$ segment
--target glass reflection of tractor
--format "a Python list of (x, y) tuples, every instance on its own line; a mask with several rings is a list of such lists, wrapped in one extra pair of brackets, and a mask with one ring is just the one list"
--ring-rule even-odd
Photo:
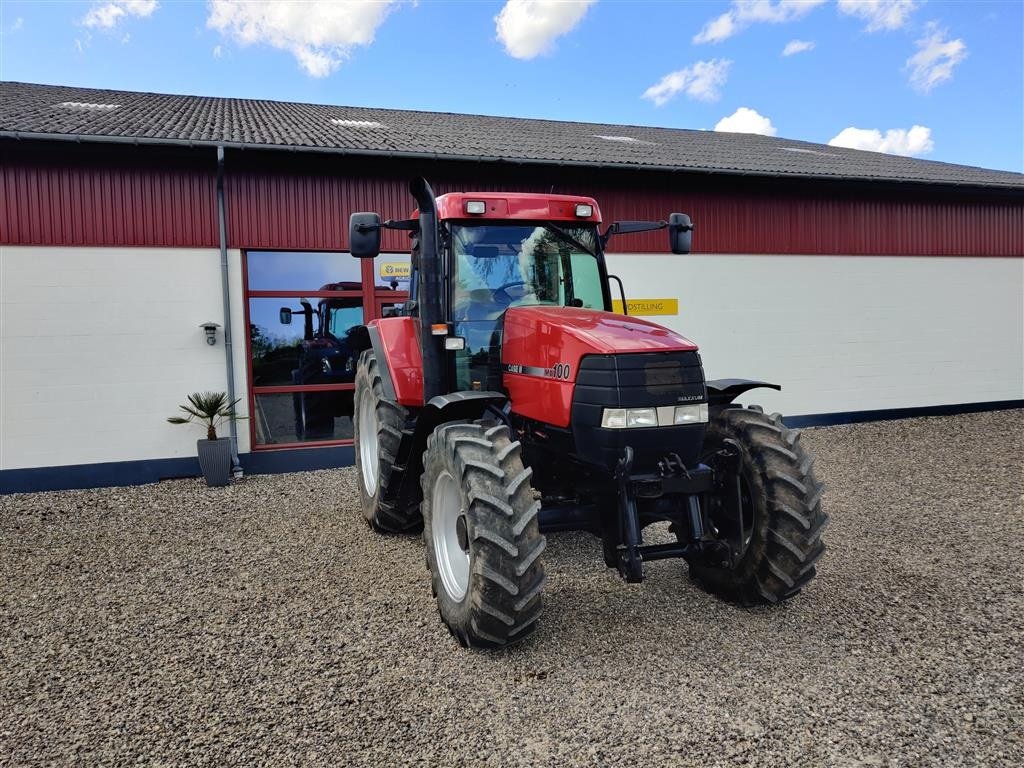
[[(359, 351), (369, 345), (360, 297), (322, 298), (315, 309), (307, 298), (300, 299), (301, 311), (285, 307), (280, 309), (280, 323), (291, 324), (294, 315), (303, 315), (303, 338), (298, 347), (297, 367), (291, 371), (292, 384), (300, 385), (353, 384)], [(332, 439), (335, 435), (334, 419), (342, 416), (351, 418), (353, 413), (353, 390), (297, 392), (293, 394), (296, 436), (298, 440)], [(359, 282), (342, 282), (323, 285), (320, 291), (359, 291), (363, 288)]]

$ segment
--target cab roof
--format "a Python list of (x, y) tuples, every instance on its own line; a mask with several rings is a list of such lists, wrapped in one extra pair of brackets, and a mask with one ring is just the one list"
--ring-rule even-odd
[[(474, 192), (444, 194), (437, 197), (436, 202), (439, 220), (521, 220), (601, 223), (601, 214), (597, 203), (592, 197), (554, 194)], [(467, 214), (466, 203), (476, 201), (485, 202), (485, 214)], [(591, 206), (591, 216), (577, 216), (577, 205)]]

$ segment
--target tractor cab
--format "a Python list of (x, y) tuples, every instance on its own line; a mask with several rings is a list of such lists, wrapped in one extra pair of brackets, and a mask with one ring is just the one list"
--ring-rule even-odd
[[(543, 198), (549, 216), (552, 208), (561, 218), (544, 222), (515, 218), (468, 218), (465, 209), (476, 203), (492, 208), (499, 207), (486, 196), (445, 195), (439, 199), (439, 211), (454, 213), (453, 218), (443, 219), (452, 273), (450, 315), (453, 337), (464, 339), (464, 348), (456, 351), (454, 362), (454, 388), (460, 390), (503, 390), (501, 359), (503, 320), (510, 309), (521, 307), (571, 307), (602, 311), (610, 310), (610, 299), (600, 251), (597, 207), (592, 201), (580, 203), (580, 198), (562, 199), (550, 195)], [(585, 217), (575, 217), (576, 205), (591, 213)], [(572, 218), (563, 215), (567, 210)]]

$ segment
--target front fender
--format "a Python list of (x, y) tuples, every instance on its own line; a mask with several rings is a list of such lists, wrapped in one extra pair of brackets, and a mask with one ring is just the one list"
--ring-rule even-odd
[(428, 438), (437, 426), (446, 422), (479, 419), (489, 412), (499, 416), (508, 399), (502, 393), (487, 391), (465, 391), (436, 396), (416, 413), (416, 423), (412, 434), (403, 436), (403, 444), (400, 453), (406, 465), (398, 495), (398, 503), (404, 507), (418, 502), (420, 497), (419, 479), (423, 469), (422, 458), (427, 446)]
[(706, 381), (709, 406), (727, 405), (747, 391), (756, 388), (770, 388), (779, 391), (783, 388), (779, 385), (762, 381), (732, 378)]

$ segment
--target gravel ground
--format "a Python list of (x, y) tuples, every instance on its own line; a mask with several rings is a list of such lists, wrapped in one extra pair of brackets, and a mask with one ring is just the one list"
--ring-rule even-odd
[(550, 577), (543, 626), (527, 644), (501, 653), (460, 650), (435, 613), (420, 539), (372, 536), (358, 514), (353, 470), (247, 478), (227, 489), (207, 489), (194, 480), (139, 487), (12, 496), (0, 498), (0, 764), (291, 764), (476, 766), (857, 765), (1020, 765), (1024, 758), (1024, 688), (1021, 670), (1024, 611), (1020, 549), (1024, 479), (1024, 410), (993, 413), (805, 430), (804, 441), (818, 453), (819, 476), (827, 482), (828, 551), (809, 590), (779, 609), (737, 609), (695, 589), (678, 561), (652, 563), (644, 585), (625, 585), (603, 568), (596, 541), (581, 535), (551, 536), (546, 561)]

